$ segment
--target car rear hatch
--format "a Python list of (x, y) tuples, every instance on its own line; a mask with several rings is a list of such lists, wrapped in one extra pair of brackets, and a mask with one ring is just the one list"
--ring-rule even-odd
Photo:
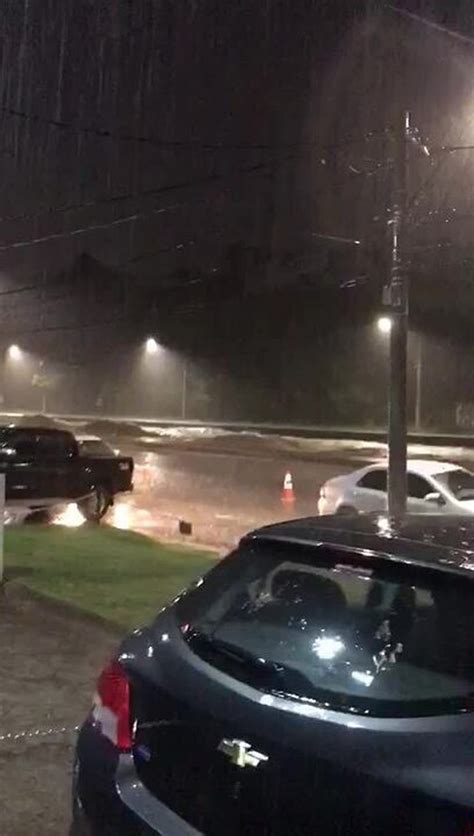
[(437, 800), (411, 790), (405, 790), (351, 768), (351, 764), (340, 765), (322, 754), (315, 756), (302, 749), (292, 747), (262, 734), (258, 735), (246, 725), (229, 720), (223, 721), (194, 710), (189, 703), (182, 703), (156, 690), (149, 695), (148, 716), (143, 702), (141, 708), (143, 713), (138, 725), (134, 754), (138, 775), (145, 785), (157, 798), (200, 832), (209, 836), (298, 836), (366, 834), (389, 836), (466, 836), (469, 832), (469, 812), (458, 806)]
[(471, 656), (471, 583), (436, 571), (390, 565), (364, 555), (349, 555), (326, 549), (314, 559), (315, 550), (258, 545), (223, 561), (167, 614), (155, 671), (131, 680), (135, 723), (134, 759), (139, 777), (153, 794), (198, 831), (209, 836), (288, 836), (374, 834), (389, 836), (471, 836), (474, 802), (470, 776), (474, 776)]

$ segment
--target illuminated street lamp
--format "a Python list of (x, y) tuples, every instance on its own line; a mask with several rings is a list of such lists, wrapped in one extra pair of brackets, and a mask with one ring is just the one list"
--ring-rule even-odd
[(21, 359), (23, 353), (19, 346), (15, 344), (12, 344), (8, 349), (8, 356), (13, 360), (17, 361)]
[[(421, 431), (422, 394), (423, 354), (422, 335), (414, 333), (413, 338), (416, 352), (414, 361), (415, 373), (415, 393), (414, 426), (415, 432)], [(391, 331), (393, 322), (391, 317), (387, 316), (379, 316), (377, 320), (377, 328), (382, 335), (389, 336)]]
[(151, 337), (148, 337), (145, 343), (145, 347), (146, 353), (151, 355), (157, 353), (159, 349), (159, 345), (155, 338)]
[(387, 335), (390, 333), (392, 326), (392, 319), (387, 316), (380, 316), (377, 321), (377, 326), (379, 330), (382, 334)]
[[(187, 405), (188, 395), (188, 363), (186, 358), (183, 358), (182, 363), (181, 396), (181, 417), (184, 421), (187, 417), (187, 413), (188, 409)], [(169, 351), (165, 346), (160, 344), (154, 337), (150, 336), (144, 341), (144, 349), (147, 356), (157, 355), (159, 353), (163, 356), (169, 355)], [(153, 367), (155, 367), (156, 363), (152, 363)]]

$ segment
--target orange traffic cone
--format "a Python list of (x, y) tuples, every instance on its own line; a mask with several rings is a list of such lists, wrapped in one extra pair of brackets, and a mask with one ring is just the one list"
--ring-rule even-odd
[(295, 501), (295, 497), (292, 476), (290, 472), (288, 472), (285, 474), (281, 496), (281, 501), (284, 503), (292, 503)]

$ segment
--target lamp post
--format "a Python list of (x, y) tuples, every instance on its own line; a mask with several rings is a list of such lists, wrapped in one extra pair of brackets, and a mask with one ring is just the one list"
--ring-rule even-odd
[(390, 317), (386, 316), (380, 316), (377, 321), (377, 327), (381, 334), (386, 335), (390, 333), (392, 326), (392, 321)]
[[(182, 420), (186, 420), (188, 408), (188, 362), (186, 357), (184, 357), (182, 362), (181, 383), (180, 410), (180, 416)], [(144, 343), (144, 348), (147, 355), (151, 357), (165, 351), (164, 347), (159, 342), (155, 337), (149, 336)]]
[(7, 350), (8, 357), (14, 361), (18, 361), (22, 359), (23, 353), (20, 347), (16, 344), (11, 344)]
[(183, 363), (182, 373), (181, 410), (181, 417), (183, 421), (186, 420), (187, 414), (187, 393), (188, 371), (188, 366), (186, 358), (184, 358)]
[(26, 355), (20, 346), (14, 343), (8, 346), (3, 353), (2, 374), (2, 403), (6, 405), (7, 401), (10, 407), (10, 400), (14, 404), (18, 394), (14, 389), (12, 394), (12, 388), (11, 383), (15, 388), (15, 382), (18, 378), (18, 372), (24, 371), (24, 360)]
[(145, 342), (145, 349), (147, 354), (153, 355), (158, 353), (160, 347), (158, 341), (153, 337), (148, 337)]
[[(420, 432), (421, 428), (422, 398), (423, 366), (423, 341), (421, 333), (412, 333), (412, 347), (409, 352), (413, 351), (414, 359), (414, 385), (415, 393), (414, 416), (414, 428), (416, 432)], [(382, 335), (387, 336), (390, 334), (392, 326), (392, 319), (387, 316), (379, 316), (376, 323), (379, 331)]]
[(415, 346), (415, 417), (414, 421), (415, 431), (419, 432), (421, 428), (421, 417), (422, 395), (422, 366), (423, 360), (422, 347), (422, 336), (419, 332), (415, 337), (416, 341)]

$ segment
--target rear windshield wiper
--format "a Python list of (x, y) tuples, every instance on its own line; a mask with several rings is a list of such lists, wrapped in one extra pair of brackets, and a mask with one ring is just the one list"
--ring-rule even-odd
[(293, 695), (301, 697), (316, 698), (314, 685), (305, 675), (293, 667), (271, 660), (267, 660), (231, 643), (213, 636), (194, 628), (188, 634), (186, 638), (192, 649), (197, 650), (208, 651), (216, 657), (221, 657), (248, 674), (254, 685), (289, 695)]
[(248, 665), (254, 669), (267, 669), (276, 671), (281, 667), (278, 663), (265, 660), (238, 646), (209, 634), (193, 627), (186, 638), (189, 644), (196, 646), (199, 645), (208, 647), (217, 653), (222, 655), (238, 663)]

